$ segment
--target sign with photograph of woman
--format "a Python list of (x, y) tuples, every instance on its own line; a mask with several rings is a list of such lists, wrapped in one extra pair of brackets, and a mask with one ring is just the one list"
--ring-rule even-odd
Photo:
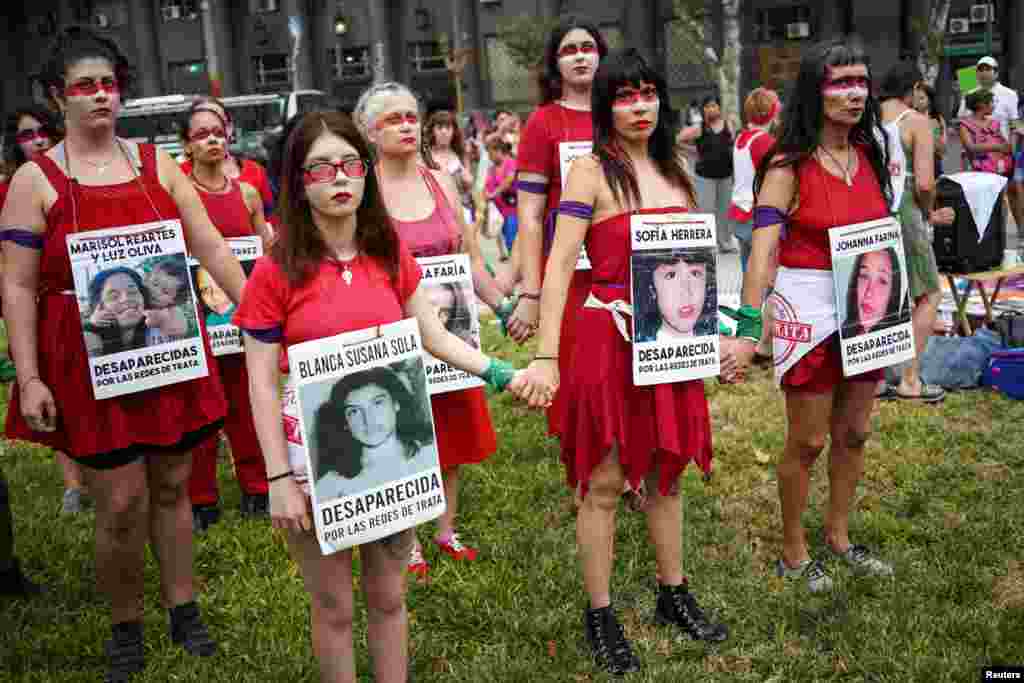
[(676, 382), (714, 376), (720, 372), (718, 320), (718, 301), (716, 281), (717, 257), (714, 216), (709, 214), (663, 213), (634, 215), (631, 219), (631, 278), (633, 333), (633, 379), (636, 386)]
[(900, 363), (914, 358), (914, 347), (908, 279), (900, 224), (892, 217), (869, 222), (834, 228), (829, 231), (832, 255), (837, 318), (840, 334), (844, 375), (851, 376)]
[(295, 345), (288, 350), (296, 411), (310, 479), (316, 531), (322, 553), (327, 554), (383, 538), (441, 516), (446, 507), (418, 323), (413, 319)]
[(180, 221), (174, 220), (67, 235), (67, 242), (95, 399), (99, 400), (204, 377), (208, 374), (193, 290), (188, 273), (186, 249)]
[[(197, 260), (190, 258), (189, 265), (194, 290), (198, 293), (200, 312), (209, 336), (213, 355), (217, 356), (243, 353), (243, 348), (240, 330), (230, 322), (236, 308), (207, 270), (201, 267)], [(239, 261), (247, 278), (255, 265), (257, 259), (263, 255), (263, 242), (260, 236), (225, 238), (232, 252)]]
[[(422, 285), (441, 322), (447, 330), (474, 348), (480, 349), (479, 312), (473, 286), (472, 268), (468, 254), (454, 254), (449, 256), (423, 257), (416, 259), (422, 270)], [(428, 390), (431, 395), (484, 386), (484, 382), (480, 378), (453, 367), (429, 355), (424, 354)]]

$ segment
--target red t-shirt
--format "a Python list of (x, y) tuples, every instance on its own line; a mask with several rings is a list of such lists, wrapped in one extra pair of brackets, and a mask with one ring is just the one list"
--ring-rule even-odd
[(531, 114), (521, 135), (516, 158), (518, 172), (534, 173), (547, 177), (549, 182), (545, 216), (559, 204), (562, 184), (559, 149), (561, 143), (579, 141), (592, 141), (593, 135), (591, 112), (568, 109), (556, 103), (548, 103), (538, 108)]
[(288, 373), (287, 348), (291, 345), (399, 321), (405, 318), (404, 305), (416, 290), (421, 278), (421, 269), (404, 245), (400, 243), (398, 278), (392, 280), (385, 269), (374, 259), (361, 254), (347, 263), (353, 276), (350, 286), (342, 278), (343, 264), (333, 259), (323, 261), (312, 276), (299, 286), (292, 286), (278, 264), (267, 255), (259, 259), (245, 285), (242, 298), (232, 322), (257, 339), (279, 342), (282, 346), (281, 372)]
[[(274, 200), (267, 173), (263, 165), (249, 159), (242, 159), (240, 166), (240, 174), (237, 179), (250, 185), (258, 191), (262, 199), (265, 216), (269, 216), (273, 211), (274, 207)], [(186, 176), (192, 172), (192, 161), (187, 159), (179, 165)]]

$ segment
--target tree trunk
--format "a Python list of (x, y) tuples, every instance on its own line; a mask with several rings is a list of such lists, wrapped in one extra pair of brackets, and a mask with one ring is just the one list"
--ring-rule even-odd
[(741, 33), (739, 19), (741, 0), (722, 0), (723, 18), (723, 49), (718, 71), (719, 84), (723, 113), (735, 131), (739, 129), (741, 120), (741, 105), (739, 92), (741, 56)]
[(926, 82), (934, 87), (939, 74), (942, 58), (951, 0), (931, 0), (931, 6), (924, 32), (919, 37), (920, 42), (917, 57), (918, 66)]

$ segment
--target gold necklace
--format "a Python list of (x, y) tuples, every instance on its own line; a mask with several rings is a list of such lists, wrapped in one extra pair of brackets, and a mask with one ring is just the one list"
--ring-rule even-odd
[[(843, 173), (845, 183), (850, 187), (852, 187), (853, 183), (851, 172), (854, 155), (851, 153), (848, 154), (846, 165), (840, 164), (837, 158), (823, 145), (819, 145), (819, 149), (826, 154)], [(848, 151), (850, 148), (848, 145), (847, 147)]]

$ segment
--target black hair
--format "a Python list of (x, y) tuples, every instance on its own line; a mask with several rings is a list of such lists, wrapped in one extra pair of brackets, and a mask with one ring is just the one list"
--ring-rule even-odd
[(978, 107), (988, 104), (994, 101), (994, 96), (992, 91), (987, 91), (979, 89), (968, 93), (964, 99), (965, 107), (973, 113), (977, 111)]
[[(125, 343), (123, 339), (121, 330), (118, 325), (109, 325), (97, 326), (85, 321), (82, 326), (85, 331), (96, 335), (101, 339), (102, 347), (101, 356), (145, 347), (147, 329), (144, 318), (134, 327), (130, 341)], [(89, 284), (88, 289), (90, 306), (93, 311), (100, 305), (105, 284), (112, 277), (119, 275), (126, 275), (132, 280), (142, 295), (144, 308), (148, 309), (151, 305), (150, 297), (141, 276), (131, 268), (121, 266), (102, 271), (95, 276)]]
[(644, 254), (633, 273), (634, 283), (634, 292), (633, 303), (637, 329), (635, 342), (654, 341), (662, 323), (662, 318), (659, 310), (654, 283), (654, 274), (659, 266), (676, 264), (680, 262), (691, 264), (702, 264), (706, 266), (705, 295), (702, 309), (695, 325), (693, 335), (698, 336), (718, 333), (716, 269), (716, 261), (714, 253), (711, 249), (672, 249)]
[(943, 117), (939, 109), (936, 100), (936, 96), (937, 94), (934, 88), (926, 82), (922, 82), (921, 88), (928, 98), (928, 117), (942, 122)]
[(902, 99), (912, 92), (924, 79), (916, 64), (910, 61), (901, 61), (892, 67), (886, 74), (881, 83), (879, 96), (880, 100), (893, 98)]
[(773, 168), (796, 167), (809, 160), (819, 145), (824, 119), (824, 110), (822, 88), (828, 68), (859, 65), (868, 67), (869, 92), (861, 119), (850, 132), (850, 143), (863, 146), (887, 205), (891, 204), (890, 175), (888, 169), (888, 136), (882, 127), (879, 104), (871, 92), (870, 60), (865, 53), (860, 40), (853, 36), (825, 41), (810, 48), (802, 57), (797, 79), (785, 105), (776, 142), (760, 163), (755, 178), (755, 194), (759, 192), (767, 172)]
[(159, 257), (152, 262), (150, 272), (162, 271), (169, 276), (176, 279), (179, 283), (179, 287), (175, 299), (175, 304), (188, 304), (190, 300), (188, 283), (190, 278), (189, 272), (184, 255), (176, 255), (167, 257)]
[(609, 48), (596, 23), (589, 18), (578, 15), (568, 15), (563, 17), (551, 32), (548, 38), (538, 79), (541, 95), (541, 104), (546, 104), (562, 97), (562, 78), (558, 63), (558, 55), (559, 45), (567, 34), (573, 30), (579, 28), (589, 33), (594, 39), (601, 61), (607, 56)]
[[(889, 256), (892, 269), (891, 288), (884, 315), (875, 328), (871, 332), (882, 330), (907, 322), (909, 318), (909, 310), (904, 311), (903, 300), (903, 277), (896, 251), (893, 246), (880, 250)], [(862, 263), (865, 257), (873, 252), (865, 252), (860, 254), (855, 258), (849, 281), (846, 299), (846, 310), (843, 325), (843, 337), (848, 338), (867, 332), (862, 330), (857, 299), (857, 284)]]
[(34, 78), (40, 83), (51, 106), (57, 106), (49, 89), (54, 88), (59, 92), (63, 91), (67, 70), (82, 60), (93, 58), (101, 58), (107, 60), (112, 66), (122, 98), (126, 98), (131, 92), (134, 82), (134, 69), (116, 43), (110, 39), (85, 26), (69, 26), (58, 33), (48, 53), (49, 57)]
[(591, 113), (593, 125), (594, 152), (600, 162), (614, 197), (626, 206), (640, 205), (641, 199), (635, 172), (627, 156), (620, 150), (616, 137), (612, 107), (617, 91), (624, 86), (638, 86), (642, 82), (653, 84), (657, 91), (660, 103), (657, 125), (648, 141), (648, 151), (658, 170), (672, 183), (685, 191), (692, 205), (696, 206), (696, 196), (693, 184), (677, 152), (673, 132), (677, 122), (676, 112), (672, 109), (665, 79), (633, 48), (615, 52), (602, 61), (595, 76), (591, 98)]
[(41, 130), (49, 136), (54, 145), (62, 139), (63, 133), (53, 115), (43, 108), (36, 106), (28, 106), (16, 109), (13, 113), (8, 116), (4, 124), (3, 135), (4, 144), (3, 159), (15, 169), (27, 161), (23, 151), (16, 140), (18, 123), (25, 117), (35, 118), (40, 124)]
[(351, 479), (360, 475), (363, 469), (363, 445), (352, 436), (345, 414), (345, 401), (353, 391), (371, 385), (377, 385), (386, 391), (397, 405), (396, 430), (399, 441), (404, 445), (408, 459), (414, 457), (420, 448), (433, 443), (433, 429), (429, 418), (418, 403), (414, 394), (395, 370), (386, 365), (350, 374), (339, 380), (332, 388), (328, 399), (316, 410), (314, 419), (316, 467), (317, 479), (333, 470), (343, 477)]
[(702, 109), (709, 104), (715, 103), (721, 107), (721, 101), (720, 97), (716, 94), (709, 94), (703, 98), (701, 102), (700, 107)]

